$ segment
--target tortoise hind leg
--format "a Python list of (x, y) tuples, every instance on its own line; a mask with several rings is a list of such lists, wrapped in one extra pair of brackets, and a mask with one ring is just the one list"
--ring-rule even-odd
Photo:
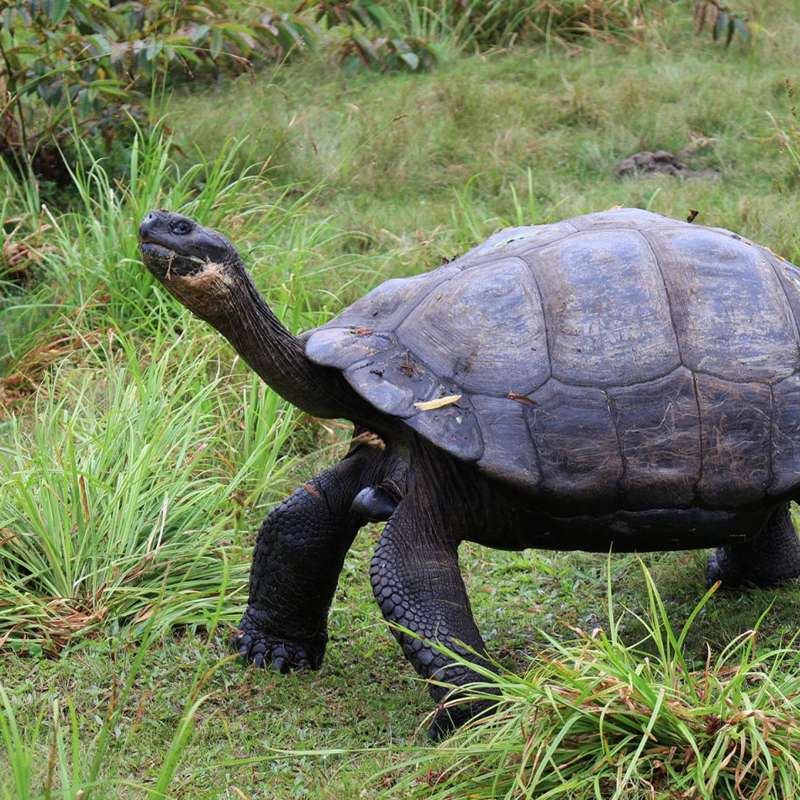
[(725, 588), (749, 585), (766, 588), (800, 576), (800, 542), (791, 520), (790, 504), (786, 503), (776, 508), (759, 534), (751, 540), (718, 548), (709, 558), (707, 577), (709, 585), (719, 580)]

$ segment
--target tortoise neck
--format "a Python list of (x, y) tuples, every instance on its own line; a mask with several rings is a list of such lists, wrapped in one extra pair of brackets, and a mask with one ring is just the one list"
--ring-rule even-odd
[(216, 326), (253, 370), (273, 389), (289, 402), (312, 415), (325, 418), (348, 417), (352, 414), (348, 400), (355, 394), (337, 371), (314, 364), (306, 357), (304, 343), (284, 327), (260, 295), (243, 268), (239, 274), (244, 275), (241, 290), (233, 295), (234, 310)]

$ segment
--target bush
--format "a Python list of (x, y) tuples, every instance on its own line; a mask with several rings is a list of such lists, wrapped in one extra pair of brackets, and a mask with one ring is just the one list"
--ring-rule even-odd
[(633, 36), (642, 28), (644, 0), (558, 0), (554, 2), (529, 3), (522, 0), (441, 0), (438, 8), (427, 7), (426, 11), (444, 19), (462, 42), (481, 49), (498, 46), (508, 47), (519, 41), (532, 41), (554, 38), (577, 40), (590, 36)]
[(751, 35), (746, 16), (729, 8), (727, 5), (716, 0), (694, 0), (694, 16), (697, 33), (702, 33), (707, 26), (714, 42), (722, 41), (726, 47), (730, 46), (736, 35), (747, 44), (751, 41)]
[(65, 145), (76, 127), (83, 137), (99, 139), (108, 151), (122, 129), (131, 137), (131, 121), (144, 116), (149, 94), (181, 76), (194, 78), (205, 70), (229, 69), (236, 72), (250, 67), (251, 58), (282, 55), (310, 40), (310, 28), (284, 15), (267, 12), (259, 19), (246, 25), (236, 4), (218, 0), (187, 4), (163, 0), (116, 2), (108, 0), (11, 0), (0, 16), (0, 89), (7, 98), (0, 108), (0, 153), (33, 166), (38, 175), (62, 183), (68, 181), (68, 173), (56, 149)]
[(407, 35), (399, 30), (399, 24), (389, 11), (380, 3), (369, 0), (355, 0), (351, 2), (327, 2), (323, 0), (303, 0), (297, 10), (309, 9), (317, 23), (325, 23), (329, 29), (339, 27), (346, 31), (344, 38), (336, 47), (338, 61), (343, 65), (352, 67), (361, 65), (382, 71), (423, 71), (431, 68), (436, 63), (436, 56), (428, 41), (423, 37)]

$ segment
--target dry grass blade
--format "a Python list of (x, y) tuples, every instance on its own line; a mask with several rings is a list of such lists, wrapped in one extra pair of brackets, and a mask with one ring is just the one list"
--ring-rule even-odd
[(53, 247), (45, 244), (45, 237), (51, 226), (40, 220), (35, 230), (23, 232), (23, 218), (13, 217), (4, 219), (0, 233), (0, 280), (4, 279), (16, 282), (21, 282), (26, 279), (31, 268), (41, 262), (45, 253), (53, 251)]

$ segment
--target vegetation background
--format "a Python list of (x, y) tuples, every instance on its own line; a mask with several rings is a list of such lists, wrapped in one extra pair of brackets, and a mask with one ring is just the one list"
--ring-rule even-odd
[[(365, 528), (349, 554), (331, 614), (331, 639), (322, 671), (284, 676), (244, 667), (231, 658), (230, 636), (243, 608), (253, 534), (272, 503), (344, 454), (348, 427), (303, 416), (257, 382), (215, 332), (190, 316), (155, 285), (138, 262), (135, 227), (151, 206), (181, 210), (221, 229), (239, 246), (265, 296), (292, 331), (318, 325), (383, 279), (429, 270), (504, 226), (542, 223), (615, 205), (635, 206), (733, 229), (800, 263), (800, 116), (797, 109), (800, 10), (794, 0), (741, 4), (733, 11), (676, 0), (560, 0), (548, 3), (397, 0), (386, 3), (277, 3), (275, 12), (244, 2), (7, 2), (1, 14), (0, 219), (0, 791), (7, 798), (171, 797), (212, 798), (488, 797), (789, 797), (800, 781), (796, 749), (800, 664), (794, 645), (800, 602), (797, 588), (712, 596), (679, 634), (704, 592), (704, 552), (648, 554), (644, 573), (633, 556), (491, 551), (465, 544), (460, 555), (478, 623), (499, 663), (526, 678), (505, 677), (513, 725), (468, 733), (479, 738), (433, 752), (417, 728), (428, 708), (427, 692), (400, 655), (370, 595), (367, 565), (378, 529)], [(612, 711), (635, 729), (613, 753), (593, 738), (562, 738), (572, 755), (546, 754), (568, 719), (558, 710), (541, 729), (530, 718), (552, 684), (576, 689), (568, 704), (596, 732), (596, 686), (635, 686), (642, 695)], [(718, 176), (688, 180), (667, 176), (615, 177), (615, 163), (635, 152), (662, 149)], [(672, 693), (673, 727), (647, 728), (664, 706), (661, 686)], [(720, 683), (716, 700), (681, 675)], [(606, 577), (623, 616), (610, 619)], [(446, 772), (464, 753), (475, 756), (459, 775)], [(600, 651), (583, 632), (610, 631)], [(559, 667), (543, 677), (536, 663)]]

